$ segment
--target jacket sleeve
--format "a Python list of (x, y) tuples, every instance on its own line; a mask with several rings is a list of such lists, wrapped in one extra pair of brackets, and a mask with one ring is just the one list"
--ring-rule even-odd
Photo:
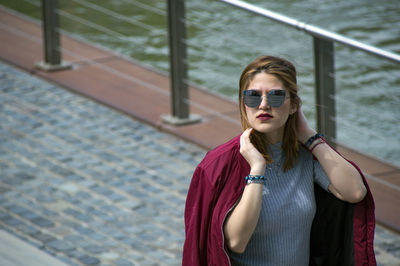
[(183, 251), (182, 265), (187, 266), (207, 265), (207, 240), (208, 232), (210, 229), (211, 214), (213, 209), (214, 193), (214, 189), (206, 175), (205, 171), (199, 166), (198, 166), (195, 171), (190, 185), (186, 201), (185, 212), (185, 241)]
[(224, 265), (229, 265), (229, 257), (225, 248), (224, 238), (222, 228), (226, 214), (235, 203), (242, 193), (245, 182), (243, 178), (249, 171), (249, 167), (246, 161), (239, 153), (239, 137), (237, 137), (209, 152), (198, 166), (193, 175), (186, 200), (185, 211), (185, 230), (186, 236), (183, 251), (182, 263), (184, 266), (213, 265), (223, 266)]
[(362, 201), (354, 205), (353, 228), (354, 251), (355, 265), (358, 266), (365, 265), (372, 266), (376, 266), (376, 260), (374, 250), (374, 244), (373, 244), (375, 228), (375, 206), (372, 194), (367, 183), (366, 179), (361, 171), (355, 163), (349, 161), (360, 173), (363, 179), (365, 185), (367, 189), (367, 193), (365, 197)]
[(315, 186), (315, 193), (317, 208), (311, 231), (310, 262), (311, 266), (347, 265), (362, 266), (360, 265), (376, 266), (376, 262), (373, 247), (374, 229), (375, 225), (374, 206), (373, 198), (366, 181), (361, 171), (353, 162), (348, 161), (360, 172), (368, 192), (366, 196), (361, 202), (354, 204), (349, 203), (338, 199), (318, 186)]

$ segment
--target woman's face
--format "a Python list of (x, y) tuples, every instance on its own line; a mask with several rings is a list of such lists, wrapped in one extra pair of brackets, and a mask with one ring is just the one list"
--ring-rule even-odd
[[(247, 89), (254, 91), (253, 93), (263, 96), (260, 104), (256, 107), (249, 107), (245, 105), (246, 112), (248, 121), (251, 127), (260, 132), (265, 133), (270, 143), (274, 143), (282, 141), (285, 125), (289, 115), (295, 113), (296, 108), (291, 106), (289, 92), (284, 87), (282, 82), (278, 78), (273, 75), (264, 73), (259, 73), (254, 76)], [(271, 107), (270, 105), (267, 100), (267, 94), (274, 90), (279, 93), (282, 90), (286, 91), (286, 95), (281, 106), (277, 107)]]

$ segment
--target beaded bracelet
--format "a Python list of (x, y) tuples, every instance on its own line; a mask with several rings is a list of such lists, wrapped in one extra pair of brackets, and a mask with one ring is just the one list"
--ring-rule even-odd
[(305, 144), (306, 148), (309, 149), (309, 148), (313, 142), (317, 139), (322, 137), (324, 135), (322, 134), (318, 133), (314, 135), (309, 138)]
[(245, 177), (245, 179), (247, 182), (247, 184), (255, 183), (260, 184), (264, 184), (265, 177), (261, 175), (249, 175)]

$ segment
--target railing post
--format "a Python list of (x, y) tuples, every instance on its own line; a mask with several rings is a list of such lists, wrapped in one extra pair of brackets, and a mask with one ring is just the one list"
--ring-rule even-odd
[(185, 41), (186, 37), (185, 16), (185, 0), (167, 0), (168, 12), (167, 18), (168, 22), (169, 44), (170, 77), (171, 95), (171, 115), (163, 115), (162, 120), (167, 123), (175, 125), (180, 125), (194, 123), (200, 121), (200, 117), (194, 115), (190, 115), (188, 100), (189, 98), (187, 80), (187, 66), (186, 45)]
[(334, 42), (315, 37), (314, 38), (314, 52), (315, 74), (316, 91), (315, 92), (316, 98), (317, 128), (318, 132), (326, 135), (326, 139), (332, 146), (336, 146), (336, 122), (335, 99), (334, 54)]
[(44, 62), (39, 62), (35, 65), (39, 68), (46, 71), (54, 71), (66, 69), (71, 68), (71, 65), (63, 63), (61, 58), (60, 39), (58, 28), (59, 28), (59, 22), (57, 10), (58, 10), (58, 0), (41, 0), (42, 10), (42, 23), (43, 35), (44, 57)]

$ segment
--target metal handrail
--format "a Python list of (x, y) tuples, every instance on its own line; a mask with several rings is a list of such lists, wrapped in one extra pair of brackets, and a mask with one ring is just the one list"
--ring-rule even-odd
[(332, 32), (319, 28), (262, 8), (253, 5), (239, 0), (218, 0), (220, 1), (261, 16), (271, 19), (275, 21), (305, 32), (313, 37), (314, 45), (315, 89), (317, 130), (327, 136), (327, 140), (332, 146), (336, 146), (336, 115), (335, 88), (335, 73), (334, 60), (335, 56), (334, 47), (334, 43), (340, 43), (345, 45), (395, 62), (400, 64), (400, 55), (395, 54), (354, 40)]
[[(276, 13), (239, 0), (218, 0), (221, 2), (226, 3), (239, 8), (245, 11), (251, 12), (302, 31), (312, 36), (314, 40), (315, 73), (316, 89), (315, 87), (316, 103), (317, 125), (318, 131), (325, 134), (333, 146), (336, 141), (336, 131), (335, 90), (334, 43), (339, 43), (380, 57), (398, 63), (400, 62), (400, 55), (395, 54), (348, 38)], [(200, 47), (186, 38), (185, 34), (186, 30), (185, 7), (184, 7), (186, 0), (167, 0), (166, 18), (168, 22), (168, 31), (170, 54), (171, 102), (171, 115), (163, 115), (162, 120), (165, 122), (179, 125), (201, 121), (198, 116), (189, 114), (190, 105), (196, 105), (189, 98), (187, 71), (188, 60), (186, 54), (187, 46)], [(124, 21), (149, 30), (154, 28), (145, 26), (131, 18), (119, 15), (119, 14), (87, 1), (74, 1), (85, 4), (85, 6), (113, 17), (117, 17)], [(113, 36), (123, 37), (124, 35), (73, 15), (61, 10), (55, 9), (53, 13), (72, 19)], [(233, 60), (212, 50), (209, 52), (216, 56), (222, 57), (230, 61)], [(53, 31), (57, 32), (60, 30), (53, 25)], [(40, 0), (43, 5), (50, 0)], [(33, 0), (23, 0), (32, 3), (37, 3)], [(53, 50), (60, 51), (59, 47), (56, 46)], [(143, 4), (143, 8), (148, 9), (148, 6)], [(164, 13), (157, 10), (157, 14)]]
[(331, 41), (337, 42), (372, 54), (381, 57), (391, 60), (395, 62), (400, 63), (400, 55), (366, 44), (360, 42), (341, 35), (333, 32), (328, 31), (312, 25), (304, 23), (299, 21), (265, 9), (256, 6), (239, 0), (218, 0), (231, 5), (268, 18), (292, 27), (305, 32), (316, 37)]

